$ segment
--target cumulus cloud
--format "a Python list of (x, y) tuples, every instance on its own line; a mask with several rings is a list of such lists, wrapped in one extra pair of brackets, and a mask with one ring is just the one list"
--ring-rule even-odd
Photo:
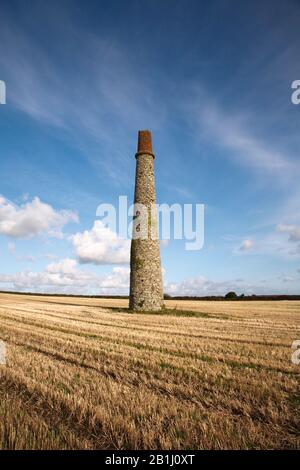
[[(175, 296), (213, 296), (224, 295), (230, 291), (234, 291), (239, 295), (244, 293), (245, 295), (262, 294), (277, 294), (282, 293), (282, 287), (279, 285), (275, 287), (274, 286), (269, 288), (266, 286), (267, 280), (258, 280), (255, 282), (250, 282), (240, 278), (231, 280), (217, 281), (208, 279), (203, 276), (187, 279), (180, 282), (171, 282), (165, 285), (165, 293)], [(292, 282), (290, 279), (284, 282)]]
[(0, 275), (0, 286), (7, 289), (20, 291), (39, 292), (71, 293), (86, 294), (92, 293), (113, 294), (128, 293), (129, 281), (129, 268), (123, 267), (114, 267), (110, 274), (101, 276), (93, 272), (84, 270), (79, 268), (76, 260), (67, 258), (55, 263), (50, 263), (43, 271), (35, 272), (27, 270), (8, 275), (4, 274)]
[(60, 234), (63, 226), (70, 222), (78, 222), (78, 217), (76, 213), (66, 210), (61, 210), (57, 211), (50, 205), (41, 201), (38, 197), (33, 198), (33, 200), (19, 206), (15, 205), (4, 197), (0, 195), (0, 234), (16, 238), (29, 238), (44, 233), (56, 236)]
[[(128, 295), (129, 290), (130, 268), (122, 266), (116, 266), (108, 274), (100, 275), (96, 272), (85, 269), (74, 259), (67, 258), (59, 261), (48, 264), (44, 270), (38, 272), (30, 270), (25, 270), (12, 274), (0, 274), (0, 289), (23, 292), (32, 292), (66, 294), (77, 294)], [(282, 285), (268, 289), (266, 286), (267, 280), (262, 280), (252, 283), (240, 278), (224, 281), (215, 281), (208, 279), (203, 276), (187, 279), (182, 281), (165, 283), (164, 292), (171, 295), (192, 296), (224, 295), (230, 291), (234, 291), (238, 294), (271, 294), (282, 293)], [(277, 279), (284, 283), (292, 283), (296, 280), (291, 276), (281, 276)]]
[(276, 226), (276, 231), (280, 233), (284, 233), (288, 234), (288, 239), (286, 243), (287, 247), (288, 246), (287, 250), (289, 255), (295, 257), (296, 257), (300, 256), (300, 226), (298, 225), (284, 224), (280, 224)]
[(67, 258), (55, 263), (50, 263), (47, 267), (46, 271), (51, 274), (62, 274), (70, 277), (71, 275), (76, 274), (77, 268), (76, 270), (77, 261), (73, 259)]
[(228, 281), (213, 281), (206, 278), (202, 276), (194, 278), (191, 278), (180, 282), (168, 283), (165, 288), (166, 293), (173, 295), (201, 296), (212, 295), (223, 295), (232, 290), (239, 292), (244, 292), (245, 285), (244, 285), (242, 280)]
[(254, 247), (254, 242), (250, 239), (244, 239), (239, 248), (240, 251), (247, 252), (251, 251)]
[(241, 239), (233, 236), (224, 239), (233, 244), (233, 254), (255, 254), (288, 258), (296, 258), (300, 256), (300, 226), (296, 225), (288, 225), (280, 224), (275, 226), (271, 232), (263, 233), (255, 233), (255, 240), (248, 238)]
[(81, 233), (77, 233), (70, 237), (75, 249), (76, 256), (77, 256), (80, 263), (92, 263), (97, 265), (104, 264), (124, 264), (129, 262), (130, 252), (130, 240), (120, 239), (117, 234), (104, 225), (102, 221), (95, 221), (93, 227), (90, 231), (86, 230)]
[(279, 232), (287, 233), (289, 236), (289, 241), (293, 242), (297, 242), (300, 241), (300, 226), (293, 225), (289, 225), (279, 224), (278, 226), (277, 224), (276, 230)]

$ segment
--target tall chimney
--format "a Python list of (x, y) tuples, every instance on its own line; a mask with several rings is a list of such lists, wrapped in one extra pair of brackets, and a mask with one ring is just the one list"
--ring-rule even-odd
[(129, 308), (133, 310), (146, 311), (156, 311), (161, 310), (163, 303), (163, 296), (162, 277), (160, 255), (160, 245), (158, 237), (157, 224), (157, 216), (155, 187), (154, 168), (154, 156), (152, 148), (152, 143), (151, 132), (147, 130), (141, 130), (138, 134), (138, 146), (136, 156), (136, 170), (134, 204), (134, 216), (132, 240), (131, 244), (130, 277), (130, 291)]

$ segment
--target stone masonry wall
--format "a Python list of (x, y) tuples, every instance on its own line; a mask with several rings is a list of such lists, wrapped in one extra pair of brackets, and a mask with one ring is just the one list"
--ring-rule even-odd
[[(152, 210), (152, 215), (151, 210), (152, 204), (156, 203), (154, 171), (154, 157), (152, 153), (144, 153), (138, 152), (136, 156), (136, 174), (134, 203), (146, 205), (148, 212), (148, 219), (146, 229), (149, 238), (145, 239), (134, 238), (146, 227), (141, 227), (139, 223), (134, 222), (133, 231), (133, 238), (131, 244), (131, 255), (130, 294), (129, 308), (135, 310), (150, 311), (161, 310), (163, 303), (163, 298), (162, 277), (160, 255), (160, 242), (157, 238), (157, 212)], [(135, 217), (139, 216), (139, 211), (135, 208)], [(156, 235), (151, 239), (151, 234)]]

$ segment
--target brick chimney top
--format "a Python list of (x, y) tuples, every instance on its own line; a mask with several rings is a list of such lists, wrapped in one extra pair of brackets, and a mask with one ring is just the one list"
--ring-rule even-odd
[(151, 132), (148, 130), (140, 130), (138, 133), (138, 144), (136, 156), (143, 154), (149, 154), (153, 156), (154, 159), (154, 156), (152, 148), (152, 139)]

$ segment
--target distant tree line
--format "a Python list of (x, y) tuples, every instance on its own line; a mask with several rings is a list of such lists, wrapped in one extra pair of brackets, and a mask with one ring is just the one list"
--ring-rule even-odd
[[(275, 295), (245, 295), (243, 294), (239, 295), (232, 291), (230, 291), (224, 296), (172, 296), (168, 294), (164, 294), (164, 300), (194, 300), (229, 301), (253, 301), (258, 300), (262, 301), (273, 300), (300, 300), (300, 295), (287, 295), (283, 294)], [(124, 295), (91, 295), (69, 294), (49, 293), (27, 292), (4, 291), (0, 291), (0, 293), (10, 294), (27, 295), (33, 295), (59, 297), (66, 297), (89, 298), (96, 298), (103, 299), (101, 298), (118, 299), (128, 299), (128, 296)]]
[(262, 301), (273, 300), (300, 300), (300, 295), (287, 295), (283, 294), (273, 295), (247, 295), (243, 294), (239, 295), (232, 291), (230, 291), (224, 296), (171, 296), (165, 293), (164, 298), (167, 300), (200, 300), (223, 301), (253, 301), (258, 300)]

